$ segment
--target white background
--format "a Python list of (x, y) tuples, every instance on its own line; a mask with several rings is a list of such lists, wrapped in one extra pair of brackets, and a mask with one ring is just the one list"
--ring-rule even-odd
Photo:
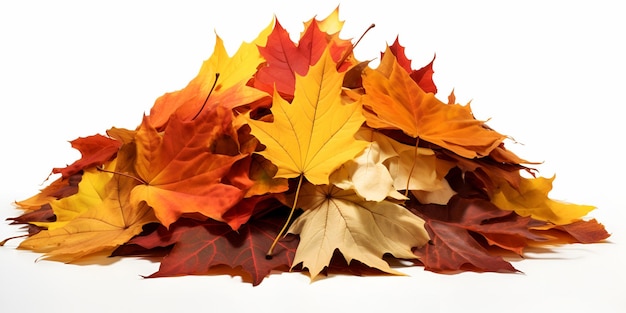
[[(108, 265), (68, 265), (47, 261), (34, 262), (39, 255), (14, 249), (20, 241), (12, 241), (0, 250), (0, 312), (44, 310), (48, 312), (167, 312), (189, 310), (225, 312), (297, 312), (366, 311), (475, 312), (622, 312), (626, 311), (625, 247), (624, 150), (624, 87), (625, 83), (624, 12), (620, 1), (505, 1), (384, 1), (341, 1), (340, 18), (346, 21), (341, 37), (357, 39), (372, 22), (377, 25), (354, 51), (360, 60), (374, 59), (398, 34), (416, 68), (427, 64), (436, 53), (435, 78), (441, 100), (454, 88), (459, 102), (471, 101), (477, 119), (491, 119), (487, 124), (521, 143), (507, 142), (507, 147), (527, 159), (545, 162), (539, 167), (544, 177), (557, 173), (552, 198), (598, 206), (591, 214), (605, 224), (612, 236), (607, 244), (559, 246), (550, 253), (530, 253), (512, 264), (526, 274), (476, 274), (440, 275), (413, 268), (402, 269), (408, 277), (331, 277), (310, 284), (307, 276), (296, 273), (273, 275), (256, 288), (228, 275), (148, 279), (139, 277), (156, 271), (159, 264), (137, 259), (110, 260)], [(125, 1), (80, 2), (58, 1), (1, 1), (0, 6), (0, 133), (2, 169), (0, 173), (0, 220), (20, 214), (11, 203), (35, 194), (53, 167), (61, 167), (80, 157), (66, 142), (77, 137), (101, 133), (112, 126), (135, 128), (160, 94), (182, 88), (196, 75), (202, 61), (211, 55), (216, 31), (232, 54), (242, 41), (251, 41), (275, 16), (297, 38), (304, 22), (316, 15), (323, 19), (340, 1), (248, 1), (224, 0), (220, 2), (154, 1), (135, 4)], [(0, 239), (20, 233), (5, 221), (0, 224)]]

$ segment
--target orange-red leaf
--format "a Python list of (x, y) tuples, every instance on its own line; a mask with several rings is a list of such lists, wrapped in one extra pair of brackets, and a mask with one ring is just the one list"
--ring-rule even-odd
[[(266, 66), (260, 68), (255, 77), (255, 87), (272, 94), (275, 88), (284, 98), (292, 98), (295, 88), (296, 75), (303, 76), (307, 74), (309, 67), (317, 63), (325, 50), (330, 45), (330, 54), (335, 62), (339, 61), (348, 50), (349, 45), (320, 30), (317, 20), (312, 20), (308, 25), (298, 44), (292, 42), (287, 31), (283, 28), (281, 24), (277, 21), (274, 29), (268, 38), (267, 45), (263, 47), (259, 47), (261, 54), (266, 60)], [(344, 70), (347, 65), (339, 69)]]
[[(410, 76), (425, 92), (429, 92), (435, 94), (437, 93), (437, 88), (432, 78), (434, 72), (433, 68), (434, 58), (430, 63), (423, 67), (417, 70), (414, 70), (411, 65), (412, 61), (406, 56), (405, 51), (405, 47), (399, 44), (399, 39), (397, 36), (394, 42), (390, 47), (388, 51), (394, 54), (400, 66), (405, 69)], [(384, 57), (384, 53), (382, 53), (380, 57)]]
[[(198, 74), (184, 89), (165, 94), (157, 99), (150, 113), (151, 121), (154, 127), (160, 130), (168, 121), (171, 116), (176, 112), (184, 119), (192, 119), (199, 111), (210, 93), (206, 106), (211, 107), (219, 105), (230, 108), (249, 104), (269, 95), (260, 90), (247, 86), (247, 82), (252, 77), (263, 60), (257, 48), (257, 44), (264, 44), (269, 30), (269, 25), (258, 37), (253, 43), (243, 43), (235, 54), (231, 58), (228, 54), (221, 38), (217, 35), (213, 54), (210, 58), (204, 61)], [(215, 87), (211, 93), (211, 88), (215, 83)], [(216, 74), (220, 75), (216, 82)]]
[(155, 211), (157, 217), (163, 225), (168, 226), (175, 221), (184, 213), (199, 213), (217, 220), (222, 220), (221, 215), (232, 207), (243, 197), (244, 191), (234, 186), (221, 183), (221, 179), (226, 175), (234, 162), (242, 157), (214, 154), (209, 151), (212, 141), (221, 134), (229, 132), (222, 121), (231, 119), (231, 111), (216, 106), (192, 121), (185, 121), (177, 115), (173, 116), (162, 135), (152, 125), (149, 118), (145, 117), (137, 132), (137, 155), (136, 172), (145, 183), (134, 188), (131, 194), (132, 203), (147, 202)]
[(61, 173), (63, 178), (66, 178), (88, 167), (101, 165), (114, 157), (122, 144), (118, 141), (98, 134), (91, 136), (78, 138), (72, 141), (71, 142), (72, 147), (80, 151), (83, 157), (65, 168), (55, 168), (51, 171), (56, 174)]

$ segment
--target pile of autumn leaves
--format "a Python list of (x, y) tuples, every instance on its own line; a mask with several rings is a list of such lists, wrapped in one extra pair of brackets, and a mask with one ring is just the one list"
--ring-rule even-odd
[[(163, 256), (159, 270), (148, 277), (237, 272), (246, 280), (258, 285), (271, 271), (308, 270), (312, 279), (321, 273), (337, 272), (357, 274), (384, 273), (401, 274), (388, 263), (397, 258), (436, 272), (477, 271), (516, 272), (502, 256), (505, 252), (520, 255), (527, 246), (568, 242), (597, 242), (609, 237), (601, 223), (581, 219), (594, 207), (557, 202), (548, 197), (553, 179), (536, 177), (528, 163), (503, 147), (505, 137), (474, 118), (469, 106), (456, 104), (452, 94), (445, 103), (437, 99), (431, 63), (415, 71), (398, 41), (386, 48), (376, 69), (354, 59), (352, 42), (338, 37), (342, 26), (337, 10), (322, 21), (310, 19), (296, 44), (276, 20), (251, 43), (243, 43), (233, 56), (228, 55), (219, 37), (212, 56), (202, 64), (199, 74), (184, 89), (161, 96), (136, 129), (110, 128), (106, 136), (96, 135), (74, 140), (71, 145), (82, 153), (82, 158), (67, 167), (52, 170), (62, 176), (32, 198), (16, 203), (26, 212), (12, 222), (29, 226), (29, 235), (18, 247), (42, 253), (49, 259), (72, 262), (93, 254)], [(269, 248), (288, 220), (292, 221), (273, 248)]]

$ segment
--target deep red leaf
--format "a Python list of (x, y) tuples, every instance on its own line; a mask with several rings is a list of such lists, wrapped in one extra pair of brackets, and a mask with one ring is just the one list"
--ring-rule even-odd
[(147, 277), (162, 277), (195, 274), (208, 274), (213, 267), (224, 265), (234, 269), (238, 267), (251, 276), (252, 284), (257, 285), (273, 270), (282, 268), (289, 269), (293, 260), (298, 241), (294, 235), (280, 240), (274, 251), (274, 257), (268, 261), (265, 256), (272, 242), (285, 221), (285, 216), (273, 217), (267, 216), (260, 219), (253, 219), (240, 227), (238, 231), (233, 231), (230, 226), (224, 223), (209, 221), (203, 222), (190, 219), (182, 219), (171, 225), (169, 231), (163, 227), (148, 235), (135, 238), (129, 242), (147, 248), (163, 247), (174, 245), (170, 253), (164, 257), (159, 270)]
[(467, 269), (478, 271), (509, 272), (517, 271), (500, 256), (494, 255), (473, 236), (485, 239), (488, 245), (493, 245), (520, 254), (529, 242), (541, 241), (546, 239), (529, 230), (541, 224), (529, 218), (519, 216), (513, 212), (501, 210), (487, 200), (478, 198), (462, 198), (455, 195), (446, 206), (424, 205), (415, 206), (410, 210), (425, 219), (427, 229), (431, 237), (431, 243), (416, 251), (426, 269), (437, 272), (457, 271)]
[(453, 272), (464, 270), (504, 272), (515, 272), (516, 270), (512, 265), (500, 257), (490, 255), (488, 251), (482, 246), (464, 229), (453, 224), (434, 220), (428, 220), (426, 224), (426, 228), (432, 238), (430, 243), (419, 249), (416, 252), (426, 269), (435, 272)]

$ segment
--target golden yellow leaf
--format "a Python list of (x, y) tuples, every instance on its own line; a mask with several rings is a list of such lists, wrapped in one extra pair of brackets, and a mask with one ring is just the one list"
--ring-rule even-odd
[(90, 208), (96, 206), (101, 203), (106, 196), (105, 186), (112, 176), (112, 174), (98, 171), (93, 168), (85, 171), (78, 186), (78, 193), (61, 199), (51, 201), (50, 204), (56, 217), (55, 222), (32, 222), (38, 226), (45, 227), (51, 230), (63, 227), (69, 222), (79, 216)]
[(590, 206), (567, 203), (550, 199), (548, 194), (552, 188), (552, 183), (555, 177), (550, 178), (541, 177), (530, 179), (523, 177), (517, 190), (510, 186), (507, 182), (503, 181), (491, 197), (493, 203), (500, 208), (506, 210), (512, 210), (522, 216), (529, 216), (535, 219), (550, 222), (557, 225), (566, 225), (579, 220), (596, 207)]
[(23, 241), (18, 248), (27, 249), (46, 254), (49, 259), (71, 262), (94, 253), (111, 251), (141, 232), (144, 225), (148, 223), (157, 221), (151, 208), (144, 203), (136, 207), (131, 206), (129, 199), (130, 190), (138, 183), (133, 179), (116, 175), (105, 185), (106, 195), (102, 201), (86, 209), (83, 213), (71, 220), (61, 227), (50, 230), (44, 230)]
[[(321, 31), (326, 33), (329, 35), (338, 35), (342, 28), (343, 28), (344, 22), (339, 19), (339, 5), (328, 16), (322, 20), (317, 20), (317, 25)], [(304, 23), (304, 30), (301, 34), (300, 38), (303, 36), (307, 28), (313, 23), (314, 19), (312, 19)]]
[(366, 142), (354, 139), (354, 135), (364, 122), (360, 102), (345, 102), (341, 96), (342, 83), (344, 74), (337, 72), (336, 65), (327, 48), (319, 62), (310, 68), (306, 76), (296, 76), (296, 87), (293, 100), (291, 104), (275, 93), (272, 110), (274, 121), (269, 123), (248, 119), (252, 134), (267, 148), (259, 153), (274, 163), (279, 168), (275, 177), (282, 178), (291, 178), (302, 175), (314, 184), (329, 184), (328, 176), (343, 163), (351, 159), (365, 148)]
[(316, 186), (307, 184), (302, 187), (299, 200), (305, 212), (295, 220), (288, 232), (300, 235), (300, 240), (293, 263), (294, 266), (302, 263), (303, 267), (308, 269), (312, 279), (318, 275), (329, 263), (335, 250), (338, 248), (348, 263), (355, 260), (388, 273), (404, 275), (390, 267), (382, 258), (387, 252), (398, 258), (415, 259), (412, 248), (421, 246), (427, 242), (429, 238), (424, 226), (424, 221), (400, 205), (388, 201), (374, 202), (365, 200), (349, 190), (342, 190), (330, 185)]

